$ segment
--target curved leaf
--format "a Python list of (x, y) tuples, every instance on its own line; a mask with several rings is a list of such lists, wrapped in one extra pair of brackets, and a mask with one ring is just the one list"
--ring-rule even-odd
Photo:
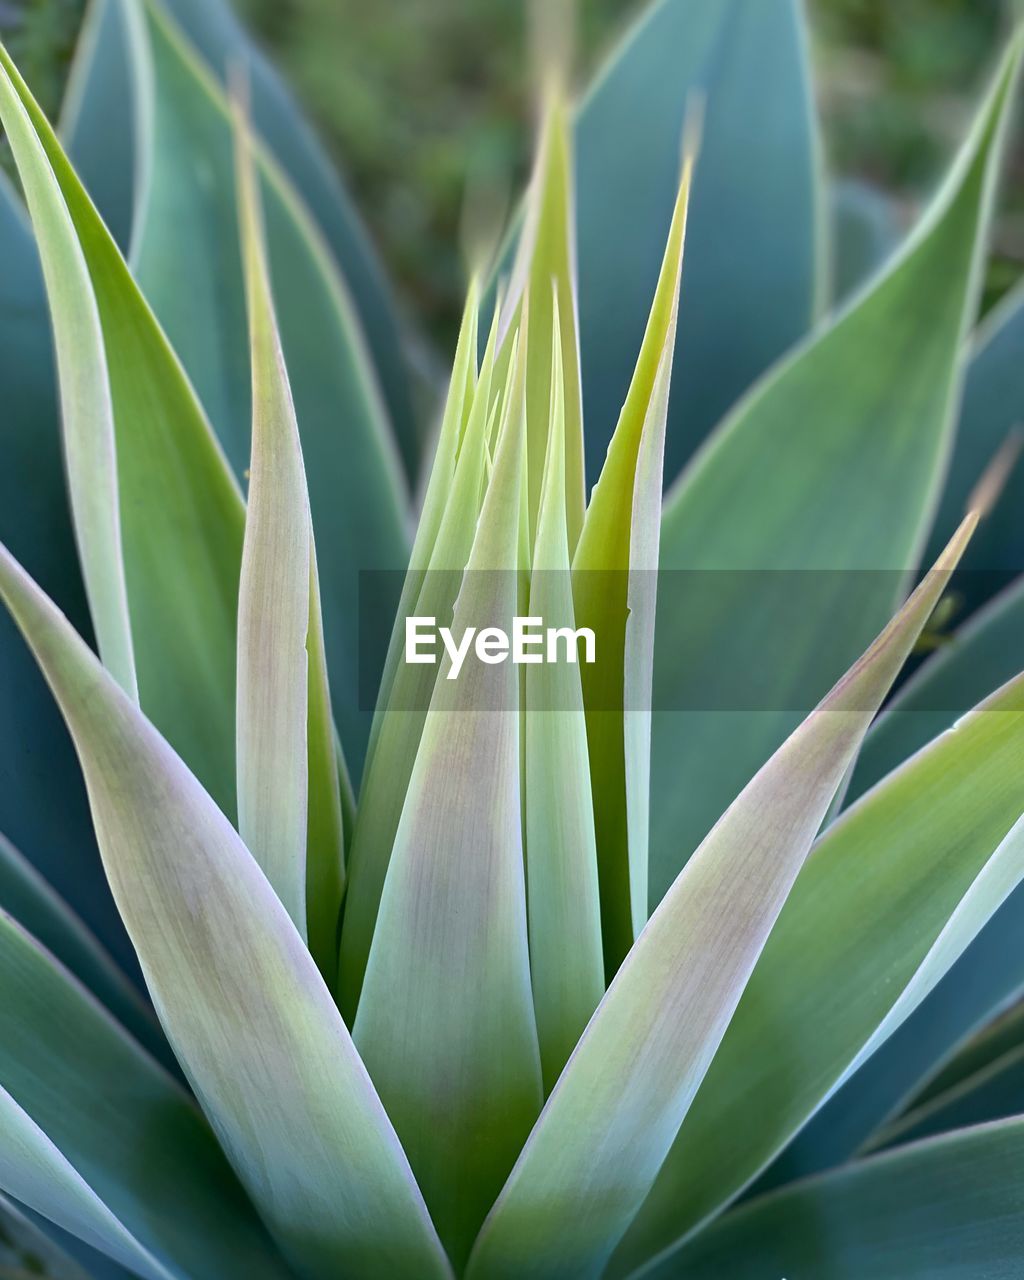
[(234, 727), (235, 623), (244, 516), (243, 502), (186, 377), (113, 242), (64, 155), (52, 131), (4, 50), (0, 50), (0, 61), (23, 102), (56, 177), (74, 223), (91, 276), (107, 351), (114, 413), (123, 547), (135, 657), (142, 707), (195, 768), (227, 814), (234, 813)]
[(768, 1276), (809, 1276), (823, 1280), (971, 1280), (982, 1276), (995, 1280), (1013, 1280), (1024, 1264), (1024, 1119), (968, 1130), (932, 1142), (922, 1143), (751, 1202), (720, 1220), (650, 1276), (686, 1276), (688, 1280), (719, 1280), (725, 1258), (730, 1280), (763, 1280)]
[(0, 549), (0, 590), (47, 675), (80, 752), (108, 876), (141, 962), (161, 1022), (225, 1151), (279, 1242), (306, 1275), (326, 1278), (346, 1269), (370, 1276), (451, 1276), (404, 1155), (317, 968), (262, 873), (228, 821), (159, 733), (118, 690), (52, 605), (4, 550)]
[(869, 724), (931, 612), (971, 530), (968, 521), (939, 563), (868, 651), (758, 773), (688, 863), (622, 965), (550, 1097), (476, 1244), (468, 1275), (474, 1278), (598, 1276), (652, 1186), (701, 1084), (835, 792)]
[[(935, 989), (890, 1040), (835, 1093), (764, 1178), (770, 1186), (835, 1165), (850, 1157), (903, 1103), (963, 1039), (1024, 989), (1024, 958), (1019, 947), (1024, 911), (1024, 888), (1019, 888), (1006, 901)], [(848, 800), (862, 795), (888, 772), (954, 724), (958, 717), (1019, 670), (1024, 639), (1024, 586), (1006, 592), (974, 616), (913, 675), (871, 729), (853, 773)]]
[(832, 1093), (918, 1005), (1024, 875), (1024, 693), (1023, 676), (982, 705), (869, 794), (823, 834), (782, 913), (701, 1090), (619, 1255), (619, 1274), (665, 1250), (696, 1229), (748, 1185)]
[[(1019, 284), (1001, 302), (979, 328), (967, 374), (963, 402), (946, 488), (933, 526), (932, 545), (954, 524), (985, 469), (1013, 430), (1019, 430), (1024, 416), (1024, 374), (1019, 355), (1024, 343), (1024, 284)], [(1024, 494), (1024, 461), (1018, 452), (993, 509), (979, 531), (977, 545), (972, 546), (964, 568), (974, 571), (964, 581), (963, 608), (974, 609), (1005, 585), (1008, 577), (1024, 572), (1024, 538), (1019, 513)]]
[(1010, 47), (948, 180), (901, 254), (837, 319), (759, 384), (710, 440), (666, 501), (661, 541), (662, 581), (658, 604), (652, 759), (651, 903), (655, 904), (721, 812), (812, 703), (842, 671), (893, 607), (916, 560), (934, 507), (950, 445), (963, 339), (973, 317), (993, 189), (1019, 63), (1020, 39)]
[(0, 965), (6, 978), (0, 1016), (0, 1187), (16, 1199), (145, 1276), (186, 1280), (238, 1280), (251, 1274), (265, 1280), (283, 1280), (285, 1270), (192, 1100), (113, 1020), (75, 980), (10, 918), (0, 914)]
[[(336, 716), (351, 765), (360, 768), (370, 719), (359, 697), (359, 571), (370, 569), (402, 569), (408, 555), (406, 502), (397, 459), (355, 312), (322, 237), (285, 174), (261, 145), (255, 143), (277, 317), (299, 425), (321, 567), (325, 641)], [(178, 31), (151, 0), (125, 0), (131, 5), (136, 52), (133, 64), (152, 151), (135, 230), (132, 258), (139, 283), (187, 368), (240, 479), (250, 460), (251, 401), (244, 291), (237, 248), (238, 230), (230, 108), (220, 89)]]
[(87, 266), (68, 209), (24, 105), (9, 76), (0, 69), (0, 120), (13, 153), (32, 219), (50, 306), (62, 409), (64, 450), (78, 553), (100, 653), (109, 670), (132, 697), (138, 696), (123, 564), (113, 414), (102, 329)]
[(116, 966), (101, 946), (34, 869), (4, 836), (0, 834), (0, 909), (8, 913), (70, 970), (151, 1053), (173, 1062), (155, 1019), (136, 989)]
[[(18, 554), (85, 635), (91, 633), (68, 507), (48, 309), (39, 259), (23, 203), (6, 178), (0, 177), (0, 380), (4, 388), (4, 412), (0, 417), (0, 538)], [(17, 843), (127, 968), (133, 964), (133, 954), (103, 877), (80, 773), (68, 735), (44, 682), (11, 621), (0, 616), (0, 724), (0, 827)]]

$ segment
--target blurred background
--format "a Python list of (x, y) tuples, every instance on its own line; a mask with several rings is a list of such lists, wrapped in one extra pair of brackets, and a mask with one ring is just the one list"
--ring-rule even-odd
[[(467, 163), (477, 179), (519, 186), (532, 148), (523, 0), (268, 0), (235, 0), (242, 13), (294, 85), (347, 178), (379, 249), (409, 308), (443, 346), (451, 342), (458, 319), (463, 281), (458, 241)], [(816, 79), (829, 165), (836, 174), (867, 180), (894, 198), (897, 218), (908, 223), (964, 131), (972, 103), (1019, 3), (1014, 0), (805, 0), (812, 22)], [(57, 111), (86, 0), (0, 0), (0, 34), (48, 112)], [(1019, 144), (1011, 154), (983, 303), (988, 308), (1024, 271), (1024, 149)], [(641, 0), (580, 0), (579, 79), (589, 76)]]

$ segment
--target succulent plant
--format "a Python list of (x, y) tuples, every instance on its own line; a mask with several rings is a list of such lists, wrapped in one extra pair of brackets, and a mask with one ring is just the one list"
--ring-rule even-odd
[(902, 244), (882, 243), (861, 194), (843, 186), (831, 256), (802, 12), (795, 0), (657, 0), (575, 107), (555, 69), (541, 78), (538, 160), (505, 248), (476, 263), (437, 429), (365, 231), (289, 95), (219, 0), (96, 0), (87, 17), (58, 136), (1, 50), (0, 117), (23, 188), (0, 191), (0, 369), (7, 403), (0, 433), (0, 650), (7, 710), (0, 745), (0, 1263), (3, 1274), (197, 1280), (363, 1277), (1013, 1277), (1024, 1269), (1024, 1102), (1021, 1079), (1024, 888), (1024, 597), (1015, 419), (1023, 407), (1024, 295), (1013, 295), (974, 333), (980, 272), (1022, 50), (1014, 33), (945, 182)]

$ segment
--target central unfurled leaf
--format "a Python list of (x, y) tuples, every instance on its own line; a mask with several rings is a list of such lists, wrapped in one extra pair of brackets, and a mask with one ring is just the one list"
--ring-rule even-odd
[[(549, 1092), (605, 990), (596, 841), (579, 654), (573, 659), (531, 662), (524, 672), (523, 767), (531, 973), (545, 1088)], [(565, 497), (565, 412), (558, 304), (555, 300), (552, 344), (550, 424), (529, 595), (529, 615), (572, 636), (575, 629)]]
[(139, 958), (161, 1022), (225, 1151), (274, 1235), (299, 1269), (313, 1280), (329, 1280), (346, 1271), (368, 1276), (451, 1279), (448, 1265), (400, 1145), (319, 972), (272, 889), (231, 825), (169, 745), (116, 686), (62, 617), (4, 549), (0, 549), (0, 593), (25, 633), (61, 707), (81, 758), (107, 874)]
[(538, 152), (521, 233), (510, 278), (503, 328), (507, 328), (526, 306), (529, 313), (526, 385), (527, 415), (527, 478), (530, 543), (536, 534), (548, 437), (553, 375), (552, 348), (557, 339), (563, 369), (564, 435), (564, 479), (566, 518), (570, 555), (575, 548), (583, 525), (585, 501), (584, 442), (577, 308), (574, 181), (572, 147), (566, 107), (556, 78), (547, 91)]
[(969, 521), (898, 616), (745, 788), (683, 870), (622, 965), (555, 1088), (477, 1242), (468, 1273), (472, 1280), (530, 1277), (598, 1276), (648, 1193), (699, 1088), (830, 803), (872, 719), (936, 603), (974, 523)]
[(339, 1004), (350, 1023), (355, 1014), (386, 874), (437, 671), (435, 666), (408, 664), (402, 660), (406, 616), (435, 617), (440, 625), (448, 625), (473, 542), (485, 478), (492, 410), (491, 406), (497, 323), (494, 319), (477, 380), (475, 367), (476, 301), (472, 292), (459, 343), (441, 435), (409, 571), (406, 576), (386, 662), (350, 854), (350, 876), (340, 941)]
[[(510, 661), (495, 667), (468, 661), (455, 680), (449, 680), (450, 659), (442, 663), (425, 720), (390, 859), (354, 1029), (355, 1041), (407, 1152), (439, 1232), (457, 1268), (462, 1268), (479, 1226), (508, 1173), (541, 1107), (541, 1071), (530, 979), (521, 817), (519, 671)], [(467, 627), (507, 626), (518, 610), (523, 468), (525, 464), (524, 351), (517, 347), (493, 466), (452, 622), (452, 633), (460, 637)]]
[(693, 160), (685, 160), (661, 271), (637, 365), (600, 478), (594, 490), (573, 560), (574, 596), (577, 624), (592, 628), (602, 649), (596, 664), (582, 668), (600, 877), (603, 941), (607, 976), (612, 976), (647, 919), (648, 819), (648, 718), (653, 640), (652, 615), (658, 559), (657, 523), (661, 496), (661, 471)]

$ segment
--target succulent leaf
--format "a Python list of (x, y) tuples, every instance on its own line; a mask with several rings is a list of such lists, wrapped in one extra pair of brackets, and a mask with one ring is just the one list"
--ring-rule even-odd
[[(973, 318), (1001, 145), (1009, 119), (1020, 56), (1019, 38), (1008, 49), (965, 144), (935, 201), (898, 256), (836, 319), (758, 384), (716, 432), (667, 498), (661, 538), (662, 584), (658, 608), (652, 753), (651, 906), (657, 903), (686, 859), (743, 785), (888, 616), (916, 563), (932, 515), (948, 454), (960, 382), (963, 343)], [(737, 673), (747, 670), (755, 652), (757, 681), (736, 691)]]
[(974, 525), (969, 518), (927, 578), (862, 657), (754, 777), (687, 864), (625, 960), (567, 1065), (479, 1237), (468, 1274), (472, 1277), (520, 1276), (527, 1265), (532, 1276), (598, 1276), (653, 1184), (702, 1082), (835, 792), (868, 727), (934, 607)]
[[(440, 1234), (460, 1272), (479, 1227), (541, 1108), (541, 1069), (530, 980), (521, 818), (518, 670), (512, 665), (467, 664), (456, 681), (447, 680), (451, 659), (441, 663), (395, 836), (353, 1032), (355, 1041), (400, 1136)], [(518, 346), (493, 467), (453, 615), (452, 634), (460, 637), (468, 626), (505, 625), (517, 610), (522, 477), (526, 450), (524, 348)]]
[(1013, 1275), (1019, 1264), (1024, 1217), (1021, 1179), (1024, 1120), (1017, 1118), (999, 1124), (982, 1126), (909, 1147), (753, 1201), (725, 1216), (664, 1266), (641, 1273), (652, 1278), (685, 1275), (693, 1280), (719, 1280), (722, 1257), (728, 1256), (730, 1280), (760, 1280), (765, 1275), (810, 1274), (825, 1280), (866, 1275), (878, 1280), (952, 1280), (965, 1275)]
[(630, 381), (633, 353), (639, 348), (675, 193), (674, 181), (685, 118), (695, 96), (706, 102), (701, 161), (694, 182), (686, 289), (680, 305), (676, 372), (666, 439), (665, 477), (669, 483), (715, 424), (755, 379), (809, 329), (824, 293), (826, 264), (818, 142), (803, 7), (801, 0), (661, 0), (649, 6), (595, 80), (580, 107), (576, 136), (579, 212), (580, 325), (589, 483), (597, 477)]
[[(385, 668), (385, 678), (378, 702), (373, 748), (362, 787), (351, 847), (349, 884), (340, 940), (339, 1003), (349, 1022), (355, 1015), (390, 858), (439, 668), (401, 661), (406, 616), (435, 617), (439, 625), (449, 625), (474, 540), (486, 476), (487, 450), (493, 411), (492, 392), (498, 329), (497, 315), (493, 318), (467, 420), (455, 458), (452, 447), (460, 415), (459, 377), (464, 359), (475, 365), (475, 346), (470, 346), (476, 317), (468, 314), (446, 418), (448, 432), (434, 464), (443, 485), (444, 505), (434, 537), (425, 538), (407, 575)], [(510, 368), (503, 395), (506, 403), (514, 370)], [(432, 475), (429, 496), (435, 483)]]
[(234, 741), (235, 624), (244, 517), (241, 497), (182, 369), (44, 117), (4, 50), (0, 50), (0, 62), (20, 96), (62, 191), (88, 264), (108, 351), (117, 353), (108, 365), (114, 411), (123, 551), (141, 706), (194, 767), (225, 812), (235, 813)]
[[(4, 462), (0, 469), (0, 537), (30, 568), (84, 635), (90, 634), (89, 614), (78, 563), (68, 503), (48, 308), (41, 266), (24, 205), (10, 181), (0, 176), (0, 381), (5, 389), (0, 429)], [(31, 855), (32, 862), (98, 934), (122, 964), (131, 964), (131, 949), (104, 880), (77, 761), (52, 697), (11, 620), (0, 615), (0, 662), (3, 672), (3, 730), (0, 734), (0, 829)]]
[(553, 336), (557, 334), (563, 371), (566, 516), (570, 552), (575, 549), (583, 524), (585, 504), (584, 447), (580, 361), (578, 337), (573, 153), (567, 108), (557, 79), (552, 79), (545, 92), (540, 140), (523, 225), (512, 267), (508, 293), (501, 309), (506, 313), (503, 329), (521, 316), (523, 301), (527, 299), (530, 318), (527, 336), (527, 468), (530, 543), (535, 538), (549, 431), (553, 370), (552, 353)]
[(103, 332), (87, 264), (64, 198), (25, 106), (7, 70), (0, 70), (0, 119), (14, 155), (32, 218), (50, 305), (62, 405), (64, 449), (77, 546), (95, 634), (104, 663), (131, 697), (138, 695), (121, 541), (121, 526), (113, 410)]
[[(263, 1280), (284, 1280), (285, 1271), (190, 1096), (156, 1064), (61, 965), (9, 917), (0, 913), (0, 955), (5, 981), (0, 1022), (0, 1189), (143, 1275), (160, 1279), (218, 1280), (252, 1274)], [(150, 1212), (152, 1202), (163, 1206), (160, 1214)]]
[(592, 628), (602, 645), (601, 661), (582, 669), (601, 886), (602, 921), (606, 971), (609, 980), (647, 920), (649, 754), (641, 741), (650, 704), (651, 629), (658, 555), (658, 531), (651, 528), (651, 513), (660, 511), (661, 473), (693, 160), (686, 157), (656, 291), (633, 378), (600, 477), (594, 489), (573, 560), (575, 606), (578, 624)]
[(0, 549), (0, 594), (22, 628), (60, 703), (81, 758), (108, 877), (139, 957), (160, 1020), (224, 1149), (274, 1235), (303, 1272), (314, 1278), (333, 1276), (342, 1265), (366, 1275), (450, 1276), (450, 1271), (400, 1145), (317, 968), (263, 874), (221, 811), (160, 734), (120, 692), (59, 613), (4, 549)]
[[(523, 771), (531, 976), (545, 1089), (549, 1093), (605, 990), (594, 813), (579, 661), (529, 664), (524, 672)], [(558, 297), (553, 302), (550, 423), (529, 594), (529, 615), (543, 620), (545, 625), (575, 631), (565, 484), (565, 405)]]
[(748, 1184), (846, 1078), (856, 1070), (926, 996), (1024, 876), (1024, 707), (1024, 679), (1018, 677), (871, 791), (821, 837), (785, 906), (701, 1089), (622, 1248), (620, 1275), (693, 1230)]
[[(259, 172), (267, 251), (283, 352), (288, 368), (302, 444), (320, 565), (325, 641), (336, 718), (350, 764), (357, 773), (361, 769), (369, 722), (359, 690), (359, 569), (404, 569), (408, 552), (408, 500), (381, 395), (350, 297), (319, 230), (281, 167), (254, 137), (254, 159)], [(146, 130), (150, 154), (133, 237), (132, 263), (141, 287), (183, 361), (239, 479), (249, 465), (251, 424), (248, 343), (240, 262), (230, 106), (221, 89), (171, 19), (151, 0), (120, 0), (127, 5), (135, 33), (133, 68), (142, 100), (138, 129)]]

